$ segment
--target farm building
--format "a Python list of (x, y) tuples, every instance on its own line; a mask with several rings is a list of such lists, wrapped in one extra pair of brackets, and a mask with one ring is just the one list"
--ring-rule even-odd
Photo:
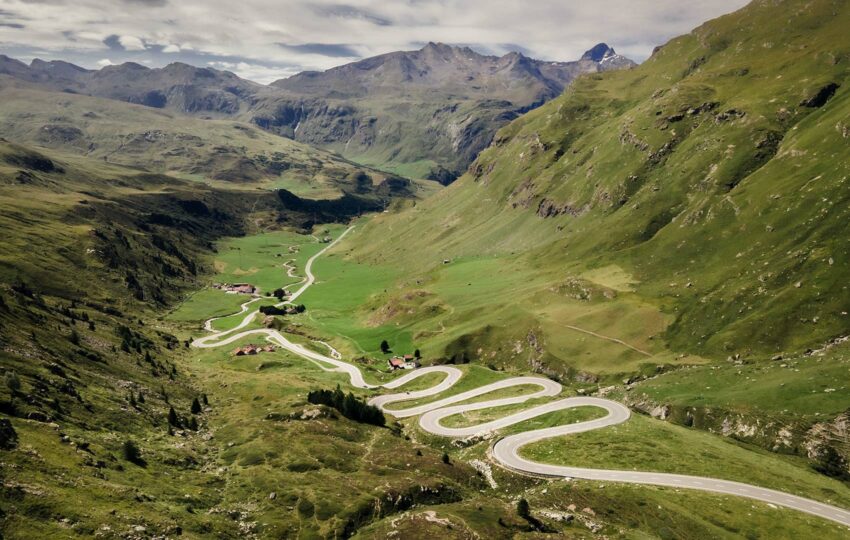
[(389, 367), (394, 370), (403, 369), (414, 369), (420, 367), (420, 362), (412, 355), (407, 355), (401, 356), (394, 356), (388, 360)]
[(242, 347), (235, 349), (232, 354), (235, 356), (254, 355), (264, 352), (274, 352), (276, 349), (276, 347), (272, 345), (261, 345), (249, 344)]

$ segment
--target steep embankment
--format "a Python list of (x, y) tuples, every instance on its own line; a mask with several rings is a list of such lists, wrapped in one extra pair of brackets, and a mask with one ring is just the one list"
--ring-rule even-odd
[[(843, 2), (786, 0), (781, 2), (758, 1), (735, 13), (716, 19), (662, 46), (639, 69), (581, 77), (563, 96), (507, 125), (457, 184), (400, 215), (379, 219), (366, 228), (356, 255), (363, 260), (415, 260), (420, 264), (410, 274), (436, 268), (445, 259), (474, 256), (503, 257), (525, 268), (530, 280), (541, 278), (540, 295), (525, 295), (523, 308), (555, 302), (542, 293), (569, 284), (613, 297), (639, 299), (665, 315), (669, 324), (651, 339), (662, 338), (669, 349), (719, 356), (803, 349), (848, 332), (848, 228), (849, 166), (844, 157), (850, 149), (848, 74), (850, 6)], [(589, 329), (615, 337), (615, 315)], [(507, 291), (493, 291), (493, 306), (511, 297)]]

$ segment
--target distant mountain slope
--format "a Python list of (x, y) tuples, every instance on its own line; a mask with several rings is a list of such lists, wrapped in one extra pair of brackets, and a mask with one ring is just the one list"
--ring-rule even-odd
[[(55, 91), (0, 75), (0, 134), (11, 140), (71, 152), (111, 163), (136, 167), (150, 172), (171, 174), (190, 179), (211, 181), (234, 189), (238, 183), (243, 189), (284, 188), (308, 198), (334, 198), (346, 193), (379, 195), (403, 194), (408, 182), (391, 175), (357, 165), (331, 153), (270, 134), (252, 125), (226, 118), (207, 121), (169, 110), (159, 110), (111, 100)], [(50, 63), (61, 71), (74, 70), (66, 64)]]
[(393, 167), (413, 175), (425, 175), (449, 183), (489, 143), (496, 129), (519, 114), (552, 99), (580, 74), (633, 66), (633, 62), (618, 55), (605, 44), (598, 45), (599, 61), (587, 55), (575, 62), (547, 62), (531, 59), (519, 53), (511, 53), (500, 57), (480, 55), (469, 48), (430, 43), (421, 50), (389, 53), (325, 71), (304, 73), (272, 83), (273, 87), (283, 90), (287, 98), (269, 98), (255, 107), (256, 122), (274, 131), (305, 141), (330, 147), (345, 155), (370, 163)]
[(295, 94), (326, 98), (366, 98), (372, 96), (397, 96), (421, 89), (470, 98), (510, 100), (515, 106), (526, 107), (559, 94), (568, 82), (581, 73), (598, 71), (601, 60), (607, 57), (627, 66), (634, 63), (618, 55), (605, 44), (599, 44), (576, 62), (546, 62), (532, 59), (515, 52), (499, 57), (482, 55), (467, 47), (459, 47), (443, 44), (430, 43), (420, 50), (389, 53), (320, 72), (304, 72), (270, 84)]
[(560, 94), (573, 79), (580, 74), (629, 67), (635, 64), (601, 43), (575, 62), (541, 62), (513, 52), (502, 57), (480, 55), (469, 48), (430, 43), (419, 51), (390, 53), (321, 72), (308, 72), (264, 86), (240, 79), (232, 73), (175, 63), (156, 70), (132, 62), (92, 71), (63, 62), (34, 60), (30, 66), (0, 54), (0, 73), (54, 90), (108, 98), (210, 118), (235, 118), (299, 141), (325, 147), (364, 163), (389, 168), (410, 176), (429, 176), (447, 183), (455, 178), (490, 141), (497, 129), (520, 114)]
[(87, 70), (66, 62), (34, 60), (29, 66), (17, 60), (0, 55), (0, 74), (6, 74), (16, 78), (44, 85), (51, 89), (119, 100), (155, 108), (166, 108), (180, 112), (220, 116), (231, 116), (248, 109), (251, 96), (261, 89), (262, 85), (246, 81), (229, 72), (174, 63), (160, 69), (152, 69), (139, 64), (130, 62), (119, 65), (107, 66), (99, 70)]
[[(850, 160), (850, 4), (842, 1), (759, 0), (739, 11), (712, 21), (660, 47), (648, 61), (636, 69), (582, 77), (561, 96), (505, 127), (456, 184), (399, 216), (381, 218), (363, 233), (360, 257), (378, 260), (418, 260), (416, 272), (438, 271), (442, 261), (460, 257), (501, 256), (524, 266), (528, 284), (543, 280), (539, 294), (526, 294), (521, 300), (525, 314), (511, 313), (535, 328), (535, 344), (556, 337), (539, 332), (543, 312), (569, 299), (552, 299), (552, 291), (575, 291), (611, 306), (608, 316), (588, 326), (601, 335), (622, 337), (625, 308), (637, 301), (651, 305), (669, 321), (661, 332), (646, 322), (629, 328), (657, 346), (661, 340), (672, 350), (720, 357), (802, 350), (850, 333)], [(495, 311), (510, 292), (490, 291)], [(549, 360), (575, 366), (577, 358), (567, 355)], [(468, 355), (474, 359), (480, 343), (470, 337)], [(484, 333), (490, 319), (475, 312)], [(497, 328), (521, 328), (521, 323), (501, 324)], [(612, 299), (598, 292), (601, 283)], [(486, 284), (492, 277), (476, 276)]]

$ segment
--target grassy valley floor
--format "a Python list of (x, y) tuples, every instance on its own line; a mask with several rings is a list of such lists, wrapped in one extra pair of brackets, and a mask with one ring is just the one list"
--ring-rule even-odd
[[(847, 531), (836, 524), (748, 500), (664, 488), (528, 479), (489, 465), (496, 488), (466, 463), (485, 460), (491, 440), (462, 445), (420, 431), (415, 417), (386, 430), (314, 414), (304, 398), (308, 389), (348, 386), (344, 375), (326, 372), (311, 362), (282, 351), (247, 357), (232, 357), (231, 352), (241, 341), (219, 349), (191, 350), (185, 364), (195, 383), (218, 396), (220, 402), (209, 416), (209, 428), (219, 452), (217, 464), (228, 472), (224, 499), (246, 501), (260, 534), (326, 537), (345, 530), (367, 539), (395, 532), (409, 538), (490, 536), (502, 538), (537, 534), (513, 510), (519, 496), (530, 500), (533, 512), (555, 533), (575, 538), (594, 537), (594, 529), (616, 538), (793, 538), (815, 532), (825, 538), (842, 538)], [(299, 333), (292, 339), (328, 351), (313, 340), (326, 341), (363, 369), (368, 379), (377, 382), (391, 379), (379, 341), (387, 338), (395, 354), (421, 348), (426, 363), (446, 359), (439, 356), (440, 325), (449, 328), (453, 312), (472, 310), (462, 303), (488, 294), (487, 287), (468, 296), (462, 291), (492, 262), (471, 261), (426, 277), (430, 292), (410, 301), (407, 323), (382, 320), (383, 299), (391, 297), (402, 273), (389, 265), (369, 266), (346, 259), (349, 238), (313, 265), (317, 283), (297, 300), (308, 306), (305, 314), (281, 317), (285, 330)], [(804, 458), (781, 455), (692, 428), (685, 428), (638, 414), (621, 426), (538, 443), (523, 449), (527, 456), (543, 462), (717, 476), (776, 488), (843, 506), (850, 504), (850, 487), (814, 472)], [(313, 236), (282, 232), (222, 241), (213, 263), (218, 272), (210, 282), (257, 279), (264, 289), (293, 282), (282, 265), (290, 246), (297, 246), (296, 272), (299, 276), (307, 257), (322, 248)], [(183, 339), (202, 335), (203, 309), (217, 315), (234, 308), (232, 296), (202, 291), (191, 296), (162, 322)], [(392, 405), (394, 409), (424, 403), (527, 371), (493, 357), (493, 369), (477, 364), (460, 365), (465, 377), (443, 395)], [(725, 366), (696, 357), (693, 367), (657, 374), (634, 387), (656, 398), (668, 396), (694, 371), (713, 374)], [(581, 408), (549, 414), (505, 429), (503, 435), (595, 418), (599, 410)], [(619, 347), (623, 355), (645, 356), (622, 344), (651, 348), (650, 361), (672, 357), (656, 343), (622, 339), (621, 343), (589, 335), (580, 347)], [(377, 510), (373, 502), (420, 489), (424, 479), (440, 494), (407, 507)], [(525, 404), (449, 417), (445, 425), (460, 426), (486, 421), (550, 399), (544, 398)], [(535, 389), (518, 387), (479, 396), (476, 400), (515, 396)], [(561, 396), (598, 389), (599, 383), (581, 382), (569, 384)], [(435, 385), (443, 376), (433, 375), (400, 390), (411, 391)], [(521, 285), (522, 280), (500, 274), (487, 282), (494, 286)], [(677, 398), (689, 404), (699, 389), (684, 386)], [(216, 330), (237, 324), (244, 314), (217, 321)], [(545, 516), (560, 512), (576, 516), (570, 525)], [(594, 278), (624, 288), (628, 286), (614, 274)], [(639, 369), (647, 361), (630, 361), (627, 356), (620, 360)], [(844, 397), (828, 395), (838, 410)], [(357, 395), (370, 396), (376, 392), (352, 389)], [(450, 465), (440, 462), (441, 453), (448, 453)], [(734, 366), (740, 370), (755, 370), (758, 366)], [(769, 398), (754, 400), (769, 408)], [(330, 228), (328, 234), (336, 236), (342, 228)], [(636, 392), (619, 386), (613, 392)], [(420, 314), (437, 312), (431, 319)]]

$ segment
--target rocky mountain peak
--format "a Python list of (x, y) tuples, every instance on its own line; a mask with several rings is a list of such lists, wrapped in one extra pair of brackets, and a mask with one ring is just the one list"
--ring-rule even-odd
[(616, 54), (615, 50), (605, 43), (599, 43), (584, 53), (580, 60), (588, 60), (596, 62), (600, 62), (609, 57), (617, 55)]

